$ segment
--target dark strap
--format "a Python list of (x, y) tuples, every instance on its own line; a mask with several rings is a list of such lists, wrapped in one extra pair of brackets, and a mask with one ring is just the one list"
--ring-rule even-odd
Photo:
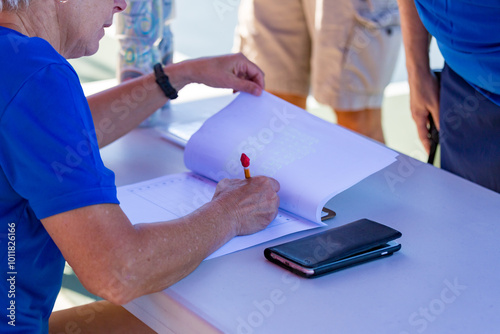
[(154, 65), (154, 70), (157, 84), (158, 84), (164, 93), (166, 97), (172, 100), (177, 98), (178, 96), (177, 91), (170, 83), (168, 76), (164, 73), (163, 68), (161, 63), (158, 63)]

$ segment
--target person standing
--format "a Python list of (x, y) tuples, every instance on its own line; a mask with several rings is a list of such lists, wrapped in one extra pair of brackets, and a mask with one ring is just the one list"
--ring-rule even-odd
[[(500, 36), (497, 32), (500, 25), (497, 20), (500, 14), (500, 1), (486, 0), (477, 3), (463, 0), (447, 2), (424, 0), (398, 0), (401, 13), (403, 40), (406, 52), (406, 63), (410, 88), (410, 106), (420, 138), (428, 152), (431, 145), (428, 136), (428, 117), (430, 113), (439, 130), (441, 153), (441, 168), (500, 193), (500, 46)], [(430, 70), (429, 61), (429, 47), (430, 35), (435, 38), (446, 64), (442, 70), (440, 83)]]
[(381, 108), (384, 89), (390, 81), (401, 45), (401, 34), (399, 22), (399, 13), (396, 0), (284, 0), (279, 2), (263, 0), (242, 0), (239, 9), (239, 22), (237, 27), (235, 47), (264, 70), (266, 77), (266, 87), (268, 91), (302, 108), (306, 109), (306, 99), (310, 92), (318, 102), (329, 106), (335, 111), (338, 124), (382, 142), (384, 138), (381, 119)]

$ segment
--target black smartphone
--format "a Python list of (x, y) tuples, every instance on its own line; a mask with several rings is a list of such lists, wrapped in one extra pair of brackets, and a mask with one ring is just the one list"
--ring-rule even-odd
[(389, 256), (401, 249), (401, 245), (393, 240), (401, 236), (400, 232), (388, 226), (366, 219), (362, 219), (357, 221), (306, 237), (265, 249), (264, 254), (268, 260), (302, 277), (311, 278), (319, 276), (369, 261)]
[(269, 256), (274, 260), (273, 262), (278, 264), (288, 270), (302, 277), (311, 278), (323, 275), (335, 271), (353, 266), (365, 262), (392, 255), (395, 252), (401, 249), (401, 245), (393, 241), (376, 247), (370, 250), (363, 252), (341, 259), (320, 265), (310, 267), (297, 263), (290, 259), (281, 256), (271, 251)]

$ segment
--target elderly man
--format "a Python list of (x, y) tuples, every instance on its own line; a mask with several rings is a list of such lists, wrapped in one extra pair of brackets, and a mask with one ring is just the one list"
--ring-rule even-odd
[[(119, 306), (139, 296), (162, 290), (186, 276), (207, 256), (234, 236), (253, 233), (266, 227), (277, 214), (279, 184), (275, 179), (258, 176), (247, 180), (224, 180), (219, 183), (212, 201), (185, 217), (173, 221), (132, 225), (118, 205), (113, 173), (104, 166), (100, 157), (99, 148), (111, 142), (135, 127), (187, 84), (196, 82), (258, 94), (263, 90), (263, 75), (259, 68), (240, 55), (193, 60), (171, 65), (157, 71), (161, 84), (157, 84), (154, 74), (144, 76), (86, 99), (76, 74), (65, 58), (75, 58), (95, 53), (106, 28), (111, 24), (113, 15), (126, 7), (125, 0), (0, 0), (0, 164), (1, 308), (0, 333), (41, 333), (49, 331), (56, 333), (66, 332), (70, 323), (72, 331), (98, 333), (146, 333), (149, 329)], [(85, 287), (91, 292), (106, 299), (93, 305), (94, 317), (78, 322), (78, 314), (87, 314), (85, 309), (71, 309), (50, 314), (60, 288), (65, 260), (70, 264)], [(140, 88), (146, 97), (128, 105), (126, 111), (113, 109), (113, 103)], [(82, 152), (77, 162), (65, 164), (68, 149)], [(179, 252), (187, 244), (194, 245), (189, 253)]]

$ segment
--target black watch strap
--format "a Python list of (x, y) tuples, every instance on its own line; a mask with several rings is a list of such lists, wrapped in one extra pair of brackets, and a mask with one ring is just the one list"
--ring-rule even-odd
[(154, 70), (157, 84), (158, 84), (164, 93), (166, 97), (172, 100), (178, 97), (178, 95), (176, 89), (171, 86), (168, 76), (164, 73), (162, 63), (158, 63), (154, 65)]

